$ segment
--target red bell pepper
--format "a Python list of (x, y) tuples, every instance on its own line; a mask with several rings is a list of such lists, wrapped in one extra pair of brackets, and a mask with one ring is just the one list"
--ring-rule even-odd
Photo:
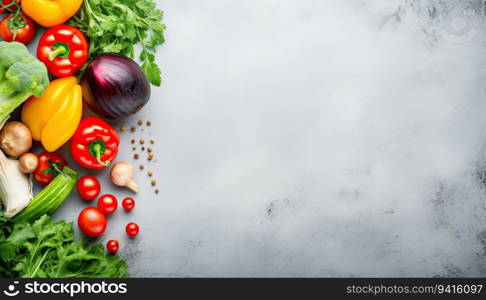
[(120, 141), (119, 136), (115, 129), (106, 122), (97, 117), (92, 116), (82, 119), (70, 142), (70, 148), (72, 156), (77, 163), (86, 168), (101, 169), (105, 168), (116, 158)]
[(66, 160), (60, 156), (54, 153), (44, 152), (37, 155), (39, 161), (38, 166), (34, 172), (34, 177), (40, 184), (45, 185), (49, 184), (62, 170), (65, 165), (67, 165)]
[(87, 61), (89, 54), (89, 49), (87, 39), (80, 30), (74, 27), (62, 24), (48, 29), (41, 37), (37, 51), (37, 55), (40, 61), (44, 63), (51, 74), (57, 77), (65, 77), (74, 75)]

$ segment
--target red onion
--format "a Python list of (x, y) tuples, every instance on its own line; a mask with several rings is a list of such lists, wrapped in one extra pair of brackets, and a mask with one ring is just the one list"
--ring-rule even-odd
[(101, 116), (112, 119), (118, 119), (128, 116), (137, 112), (149, 101), (150, 95), (150, 85), (144, 73), (137, 63), (129, 58), (119, 54), (102, 54), (91, 61), (84, 72), (81, 82), (83, 97), (85, 102), (91, 110)]

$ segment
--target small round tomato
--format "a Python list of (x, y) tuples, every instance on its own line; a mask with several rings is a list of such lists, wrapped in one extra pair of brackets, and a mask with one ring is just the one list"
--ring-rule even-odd
[(87, 207), (81, 211), (78, 217), (78, 225), (81, 231), (86, 235), (92, 237), (96, 237), (102, 234), (106, 230), (107, 222), (106, 217), (98, 208), (92, 207)]
[(126, 232), (129, 236), (133, 237), (137, 235), (139, 231), (139, 227), (136, 223), (132, 222), (126, 225)]
[(10, 42), (15, 41), (25, 44), (29, 44), (35, 35), (36, 29), (35, 24), (30, 18), (23, 14), (18, 14), (16, 18), (14, 14), (7, 14), (0, 23), (0, 35), (4, 41)]
[(99, 195), (101, 187), (99, 181), (93, 176), (89, 175), (85, 175), (78, 179), (76, 186), (79, 195), (82, 199), (87, 200), (89, 201), (94, 199)]
[(41, 184), (45, 185), (49, 184), (60, 172), (67, 163), (65, 159), (55, 153), (43, 152), (38, 155), (39, 164), (34, 172), (35, 179)]
[(15, 12), (20, 8), (20, 4), (21, 0), (16, 0), (14, 4), (12, 0), (2, 0), (1, 3), (0, 13), (9, 12)]
[(133, 209), (135, 205), (135, 201), (134, 199), (130, 197), (127, 197), (122, 200), (122, 204), (123, 208), (127, 211), (129, 211)]
[(119, 242), (116, 240), (109, 240), (106, 245), (107, 250), (109, 253), (114, 254), (118, 251), (119, 247)]
[(116, 197), (110, 194), (103, 194), (98, 200), (98, 208), (105, 214), (112, 214), (116, 210), (118, 203)]

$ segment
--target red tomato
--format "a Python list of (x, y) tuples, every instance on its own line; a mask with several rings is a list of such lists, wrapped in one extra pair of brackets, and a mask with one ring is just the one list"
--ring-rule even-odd
[(15, 41), (25, 44), (29, 44), (35, 35), (36, 30), (36, 26), (34, 22), (28, 17), (20, 13), (15, 19), (14, 14), (7, 14), (1, 22), (0, 25), (0, 35), (4, 41), (10, 42)]
[(63, 169), (64, 165), (67, 165), (66, 160), (60, 156), (54, 153), (43, 152), (38, 155), (39, 162), (38, 166), (34, 172), (34, 177), (40, 184), (45, 185), (49, 184), (59, 173)]
[(11, 0), (2, 0), (1, 3), (0, 13), (4, 13), (5, 11), (10, 12), (15, 12), (20, 8), (20, 4), (21, 0), (16, 0), (17, 3), (15, 4), (11, 4), (14, 2)]
[(106, 194), (101, 196), (98, 200), (98, 208), (105, 214), (112, 214), (116, 210), (118, 203), (116, 197), (110, 194)]
[(135, 205), (135, 201), (134, 199), (130, 197), (127, 197), (122, 200), (122, 204), (123, 208), (127, 211), (129, 211), (133, 209)]
[(132, 222), (126, 225), (126, 232), (129, 236), (133, 237), (137, 235), (139, 231), (139, 227), (136, 223)]
[(98, 180), (93, 176), (89, 175), (83, 175), (77, 182), (77, 183), (76, 187), (79, 195), (82, 199), (87, 200), (92, 200), (94, 199), (99, 195), (100, 191), (100, 184)]
[(107, 224), (106, 216), (97, 208), (93, 207), (87, 207), (81, 211), (78, 217), (78, 225), (81, 231), (87, 236), (96, 237), (100, 235), (105, 231)]
[(118, 251), (119, 247), (119, 242), (116, 240), (109, 240), (106, 245), (107, 250), (109, 253), (114, 254)]

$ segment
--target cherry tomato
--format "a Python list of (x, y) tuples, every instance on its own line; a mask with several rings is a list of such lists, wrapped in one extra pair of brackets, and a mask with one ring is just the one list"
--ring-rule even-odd
[(81, 231), (87, 236), (96, 237), (100, 235), (105, 231), (107, 224), (106, 216), (97, 208), (93, 207), (87, 207), (81, 211), (78, 217), (78, 225)]
[(129, 236), (133, 237), (137, 235), (139, 231), (139, 227), (136, 223), (132, 222), (126, 225), (126, 232)]
[(118, 251), (119, 247), (119, 242), (116, 240), (109, 240), (106, 245), (107, 250), (109, 253), (114, 254)]
[(127, 197), (122, 200), (122, 204), (123, 208), (127, 211), (129, 211), (133, 209), (135, 205), (135, 201), (134, 199), (130, 197)]
[(100, 184), (98, 180), (93, 176), (89, 175), (83, 175), (77, 182), (77, 186), (76, 184), (77, 191), (80, 197), (85, 200), (92, 200), (96, 198), (99, 194), (100, 192)]
[(38, 166), (34, 172), (34, 177), (40, 184), (45, 185), (49, 184), (62, 170), (65, 164), (67, 166), (66, 160), (60, 156), (54, 153), (43, 152), (38, 155), (39, 162)]
[(116, 197), (110, 194), (103, 194), (98, 200), (98, 208), (105, 214), (112, 214), (116, 210), (118, 203)]
[(4, 41), (10, 42), (15, 41), (25, 44), (29, 44), (35, 35), (36, 30), (36, 26), (34, 22), (30, 18), (23, 14), (18, 14), (16, 18), (13, 14), (7, 14), (0, 23), (0, 35)]
[(1, 3), (0, 13), (9, 12), (15, 12), (20, 8), (20, 4), (21, 0), (16, 0), (17, 3), (15, 4), (11, 4), (14, 2), (11, 0), (2, 0)]

